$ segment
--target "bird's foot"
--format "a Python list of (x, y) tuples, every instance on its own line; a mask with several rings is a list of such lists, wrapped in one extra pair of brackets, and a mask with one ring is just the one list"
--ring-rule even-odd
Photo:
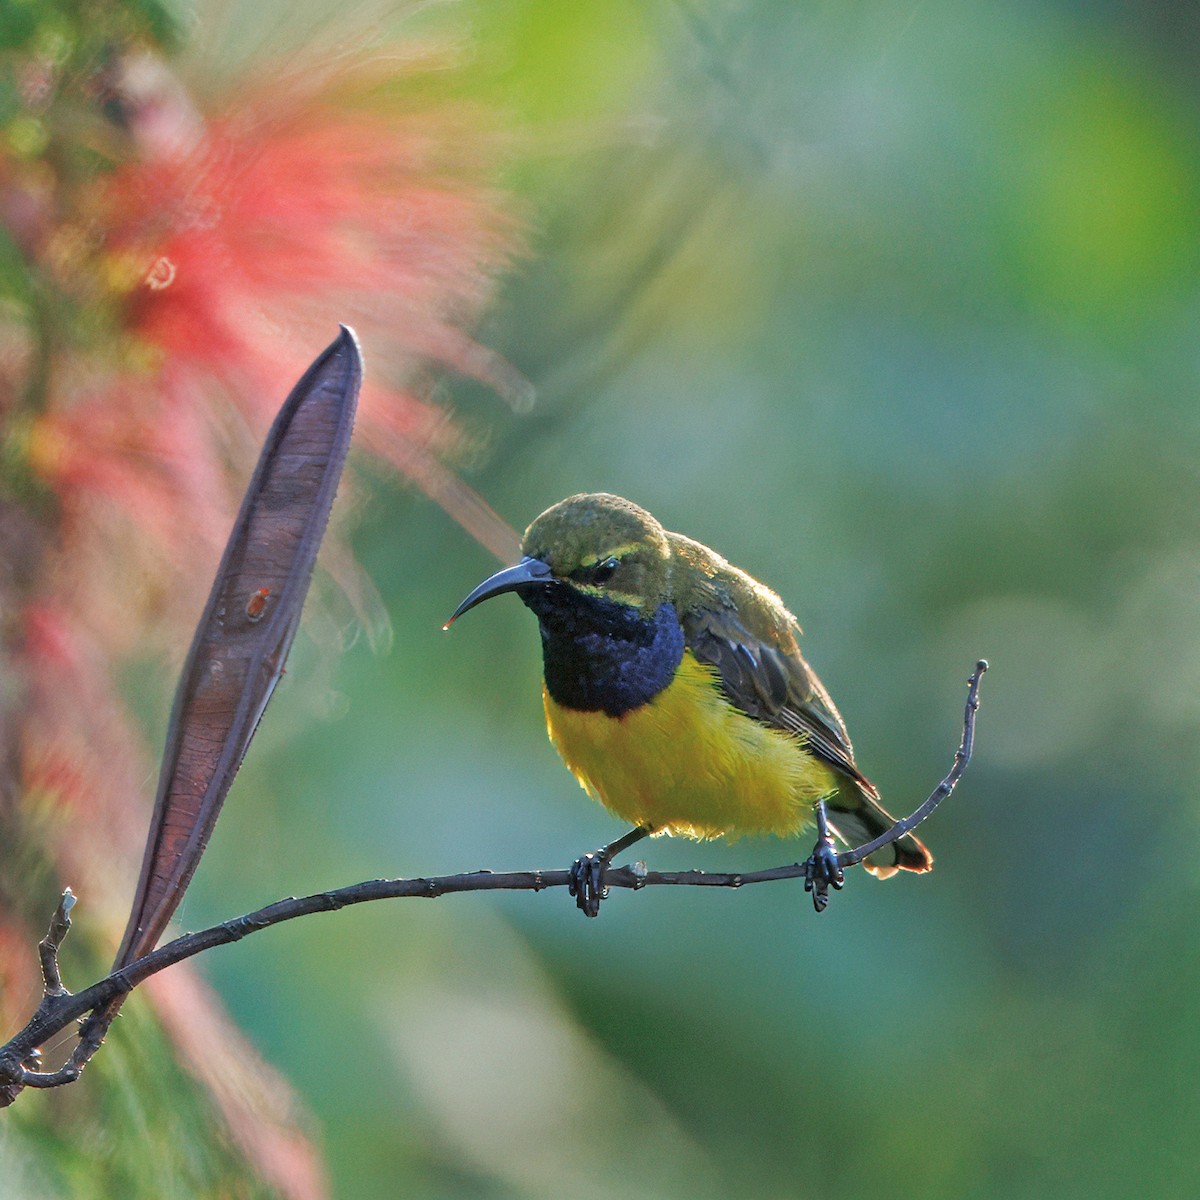
[(829, 832), (824, 801), (817, 803), (818, 837), (811, 855), (805, 864), (805, 891), (811, 893), (815, 910), (818, 914), (825, 909), (829, 901), (829, 889), (841, 890), (844, 882), (844, 872), (838, 861), (838, 853)]
[(570, 869), (568, 887), (569, 895), (575, 898), (578, 909), (591, 918), (598, 916), (601, 901), (608, 895), (608, 889), (604, 884), (604, 877), (609, 860), (606, 848), (586, 854), (575, 860)]
[(593, 918), (598, 915), (600, 903), (609, 894), (604, 882), (605, 873), (614, 857), (651, 834), (653, 830), (652, 826), (642, 825), (634, 828), (620, 838), (592, 853), (586, 854), (575, 860), (569, 872), (568, 890), (570, 895), (575, 898), (577, 906), (586, 916)]

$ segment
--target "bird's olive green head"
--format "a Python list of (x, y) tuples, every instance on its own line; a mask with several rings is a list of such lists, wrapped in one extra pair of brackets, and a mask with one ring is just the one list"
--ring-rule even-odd
[(597, 595), (636, 608), (648, 616), (671, 597), (671, 548), (664, 528), (649, 512), (620, 497), (605, 493), (588, 493), (571, 496), (546, 510), (530, 524), (522, 539), (522, 554), (547, 565), (553, 579), (585, 594)]
[(671, 550), (666, 531), (652, 515), (623, 498), (603, 493), (574, 495), (546, 510), (527, 528), (522, 543), (522, 561), (491, 576), (470, 593), (447, 622), (446, 629), (464, 612), (485, 600), (507, 592), (516, 592), (536, 611), (552, 594), (566, 600), (572, 593), (603, 599), (634, 608), (649, 618), (671, 597)]

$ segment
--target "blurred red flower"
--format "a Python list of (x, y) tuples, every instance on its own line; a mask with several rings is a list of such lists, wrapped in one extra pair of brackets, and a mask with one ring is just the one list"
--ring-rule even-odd
[[(113, 682), (116, 664), (133, 651), (185, 645), (262, 436), (291, 384), (342, 322), (355, 327), (367, 353), (368, 382), (360, 407), (358, 443), (411, 478), (504, 558), (515, 550), (514, 534), (443, 465), (461, 436), (446, 412), (417, 394), (434, 369), (447, 369), (480, 379), (514, 403), (526, 397), (521, 377), (468, 333), (519, 239), (516, 225), (486, 179), (489, 139), (477, 113), (426, 93), (420, 56), (338, 55), (335, 68), (307, 60), (276, 71), (256, 63), (254, 78), (218, 100), (193, 101), (167, 57), (140, 46), (92, 59), (87, 71), (31, 54), (23, 64), (23, 106), (0, 158), (0, 217), (46, 303), (26, 323), (0, 322), (0, 371), (9, 386), (1, 414), (13, 481), (0, 508), (0, 540), (14, 569), (1, 597), (24, 616), (4, 631), (3, 654), (25, 683), (0, 714), (0, 730), (15, 728), (2, 769), (18, 779), (25, 805), (51, 806), (59, 815), (43, 839), (58, 871), (119, 929), (146, 827), (142, 783), (149, 774)], [(287, 1102), (261, 1103), (265, 1089), (228, 1083), (255, 1060), (192, 977), (176, 969), (157, 983), (158, 1012), (190, 1068), (206, 1081), (251, 1160), (287, 1196), (324, 1195), (319, 1162), (289, 1123)], [(337, 547), (329, 555), (351, 599), (365, 609), (370, 590)], [(8, 957), (23, 914), (0, 920), (0, 947)], [(196, 1029), (221, 1030), (221, 1039), (196, 1038)], [(88, 837), (77, 834), (85, 810)]]

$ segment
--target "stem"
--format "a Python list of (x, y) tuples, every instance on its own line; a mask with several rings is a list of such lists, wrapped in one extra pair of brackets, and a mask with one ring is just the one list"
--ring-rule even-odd
[[(414, 897), (432, 899), (446, 894), (503, 890), (538, 891), (571, 885), (571, 870), (479, 871), (454, 875), (411, 879), (377, 879), (303, 897), (282, 899), (256, 911), (180, 937), (122, 967), (81, 992), (71, 994), (61, 984), (56, 953), (70, 928), (69, 913), (76, 900), (69, 888), (64, 892), (47, 934), (39, 946), (44, 984), (43, 1000), (27, 1026), (0, 1049), (0, 1108), (12, 1103), (23, 1087), (50, 1088), (73, 1082), (102, 1043), (116, 1007), (107, 1008), (152, 975), (176, 963), (289, 920), (373, 901)], [(808, 876), (811, 860), (757, 871), (726, 873), (696, 871), (648, 872), (642, 863), (606, 870), (605, 886), (640, 890), (650, 886), (740, 887)], [(980, 681), (989, 665), (980, 659), (969, 681), (962, 739), (950, 772), (921, 806), (873, 841), (837, 856), (839, 866), (851, 866), (916, 827), (951, 793), (971, 760)], [(28, 1065), (37, 1061), (37, 1049), (72, 1022), (92, 1013), (80, 1030), (80, 1040), (66, 1065), (54, 1072), (39, 1072)], [(614, 852), (635, 842), (647, 832), (636, 828), (606, 849)]]
[(989, 668), (987, 661), (980, 659), (968, 681), (968, 695), (965, 709), (962, 739), (951, 770), (924, 803), (909, 816), (898, 821), (886, 832), (869, 842), (850, 851), (839, 853), (838, 862), (841, 867), (855, 865), (871, 854), (908, 833), (927, 818), (941, 802), (951, 794), (970, 761), (973, 750), (975, 717), (979, 707), (978, 693), (982, 676)]

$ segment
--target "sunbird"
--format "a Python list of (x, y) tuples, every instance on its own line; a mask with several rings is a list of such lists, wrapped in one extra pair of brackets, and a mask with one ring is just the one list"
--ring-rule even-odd
[[(824, 800), (834, 834), (852, 846), (864, 845), (896, 823), (880, 803), (879, 792), (858, 768), (844, 723), (829, 694), (799, 651), (800, 626), (778, 595), (698, 541), (667, 530), (646, 509), (607, 492), (574, 495), (545, 510), (524, 532), (520, 562), (487, 578), (464, 599), (445, 626), (487, 598), (514, 591), (539, 620), (544, 666), (543, 700), (550, 740), (586, 792), (635, 828), (623, 838), (575, 863), (572, 889), (583, 912), (596, 916), (603, 891), (603, 870), (612, 854), (647, 835), (668, 834), (700, 839), (762, 834), (797, 835), (812, 822), (816, 802)], [(933, 857), (919, 839), (909, 833), (872, 854), (863, 865), (879, 878), (931, 869)]]

